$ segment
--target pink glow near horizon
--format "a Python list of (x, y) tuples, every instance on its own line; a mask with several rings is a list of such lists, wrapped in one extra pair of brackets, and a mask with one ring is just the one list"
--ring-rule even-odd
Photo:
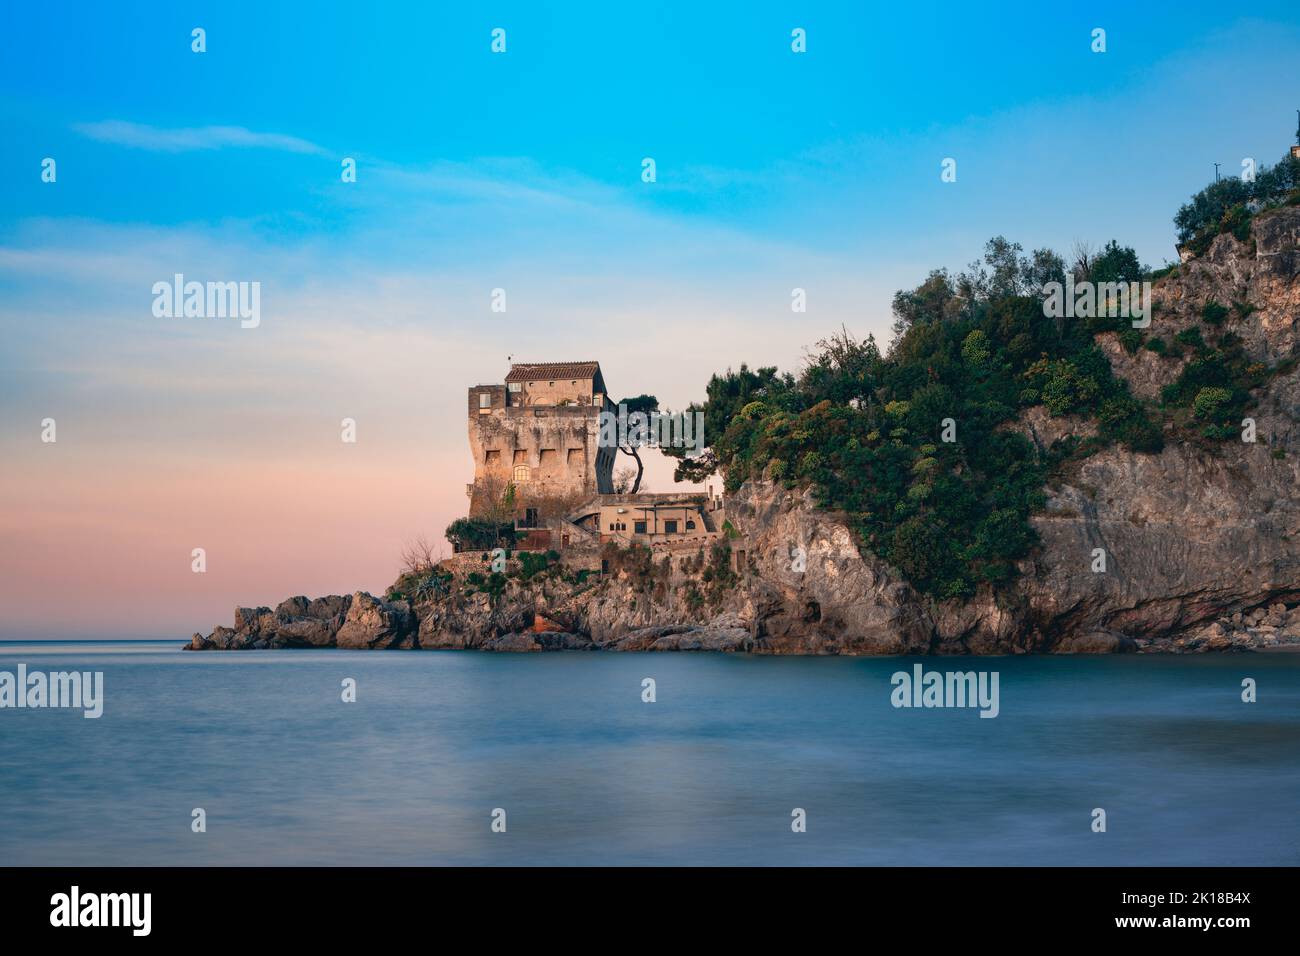
[[(237, 436), (226, 435), (197, 452), (191, 441), (142, 451), (103, 440), (81, 445), (61, 436), (58, 444), (42, 445), (27, 438), (20, 467), (0, 473), (0, 495), (12, 505), (0, 513), (0, 601), (6, 609), (0, 625), (0, 639), (49, 638), (188, 638), (191, 633), (231, 624), (234, 606), (274, 605), (288, 596), (367, 591), (380, 594), (399, 574), (402, 546), (422, 534), (449, 553), (442, 530), (466, 511), (465, 485), (473, 473), (460, 402), (436, 418), (428, 446), (394, 437), (402, 430), (391, 419), (382, 435), (363, 417), (357, 445), (342, 443), (337, 428), (271, 448), (264, 439), (241, 447)], [(644, 454), (648, 488), (672, 490), (672, 462), (652, 452)], [(198, 546), (206, 549), (207, 573), (191, 572), (191, 551)], [(418, 432), (417, 416), (403, 424)]]

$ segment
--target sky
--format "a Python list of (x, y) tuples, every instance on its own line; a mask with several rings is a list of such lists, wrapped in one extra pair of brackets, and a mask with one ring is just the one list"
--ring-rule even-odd
[[(701, 397), (710, 374), (744, 362), (798, 371), (808, 348), (840, 327), (887, 342), (893, 292), (919, 284), (933, 267), (963, 268), (999, 233), (1031, 249), (1120, 240), (1153, 266), (1175, 258), (1172, 213), (1221, 169), (1236, 175), (1244, 158), (1274, 163), (1294, 140), (1300, 97), (1300, 9), (1294, 2), (1126, 4), (542, 3), (54, 3), (5, 5), (0, 26), (0, 638), (179, 638), (230, 622), (235, 605), (273, 605), (288, 595), (383, 591), (398, 573), (402, 547), (419, 534), (435, 540), (464, 510), (473, 469), (466, 432), (465, 387), (502, 380), (510, 361), (599, 360), (614, 397), (651, 393), (674, 409)], [(155, 316), (153, 286), (180, 273), (190, 280), (260, 283), (258, 327), (229, 318)], [(650, 462), (649, 489), (671, 489), (671, 464)], [(807, 312), (791, 312), (794, 288), (806, 289)], [(356, 420), (356, 443), (341, 441), (342, 419)], [(192, 550), (205, 549), (207, 572), (192, 573)], [(492, 289), (506, 290), (506, 312), (491, 311)], [(792, 51), (792, 30), (805, 30), (807, 52)], [(956, 160), (956, 182), (940, 179), (946, 158)], [(492, 52), (493, 30), (505, 30), (505, 52)], [(42, 441), (45, 419), (55, 419), (56, 442)], [(193, 51), (193, 29), (205, 30), (205, 52)], [(1105, 29), (1105, 52), (1093, 52), (1095, 28)], [(644, 159), (654, 159), (655, 182), (643, 182)]]

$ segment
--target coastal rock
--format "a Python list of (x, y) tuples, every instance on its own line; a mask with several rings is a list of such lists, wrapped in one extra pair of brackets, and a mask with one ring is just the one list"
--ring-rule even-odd
[(482, 645), (482, 649), (490, 651), (511, 652), (530, 652), (541, 651), (542, 647), (537, 641), (532, 633), (512, 633), (499, 636), (488, 641)]
[(262, 625), (262, 633), (274, 647), (326, 647), (335, 645), (337, 633), (343, 625), (353, 601), (351, 596), (334, 595), (310, 600), (303, 595), (288, 599), (277, 606), (272, 620)]
[(247, 636), (240, 633), (234, 629), (217, 626), (207, 640), (213, 648), (222, 650), (239, 649), (248, 646), (250, 642)]
[(1068, 654), (1105, 654), (1131, 652), (1138, 648), (1133, 638), (1111, 632), (1094, 632), (1089, 634), (1069, 635), (1058, 642), (1054, 649), (1055, 653)]
[(748, 628), (680, 625), (666, 625), (638, 629), (625, 634), (609, 645), (612, 649), (628, 651), (718, 651), (731, 652), (752, 650), (753, 643)]
[(595, 645), (587, 636), (568, 632), (542, 631), (533, 633), (533, 638), (543, 650), (595, 650)]
[(234, 630), (242, 634), (247, 634), (257, 632), (264, 621), (274, 621), (274, 615), (269, 607), (248, 608), (244, 607), (236, 607), (234, 617)]
[(363, 591), (358, 591), (352, 596), (345, 620), (335, 636), (336, 645), (343, 648), (406, 649), (417, 647), (417, 624), (407, 601), (384, 602)]

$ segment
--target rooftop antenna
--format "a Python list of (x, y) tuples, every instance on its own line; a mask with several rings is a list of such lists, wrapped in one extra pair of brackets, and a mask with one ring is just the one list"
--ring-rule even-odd
[(1296, 109), (1298, 121), (1296, 136), (1297, 144), (1300, 145), (1300, 109)]
[(1214, 163), (1216, 172), (1215, 177), (1216, 175), (1215, 181), (1217, 184), (1220, 180), (1220, 176), (1219, 171), (1221, 163)]

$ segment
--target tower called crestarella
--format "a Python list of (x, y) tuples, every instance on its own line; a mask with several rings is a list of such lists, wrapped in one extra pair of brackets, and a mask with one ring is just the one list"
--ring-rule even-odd
[(468, 434), (475, 465), (475, 480), (468, 488), (471, 517), (485, 514), (511, 486), (519, 509), (543, 501), (575, 500), (613, 491), (612, 473), (616, 448), (599, 446), (600, 413), (614, 410), (598, 362), (512, 363), (504, 383), (472, 386), (468, 391)]

